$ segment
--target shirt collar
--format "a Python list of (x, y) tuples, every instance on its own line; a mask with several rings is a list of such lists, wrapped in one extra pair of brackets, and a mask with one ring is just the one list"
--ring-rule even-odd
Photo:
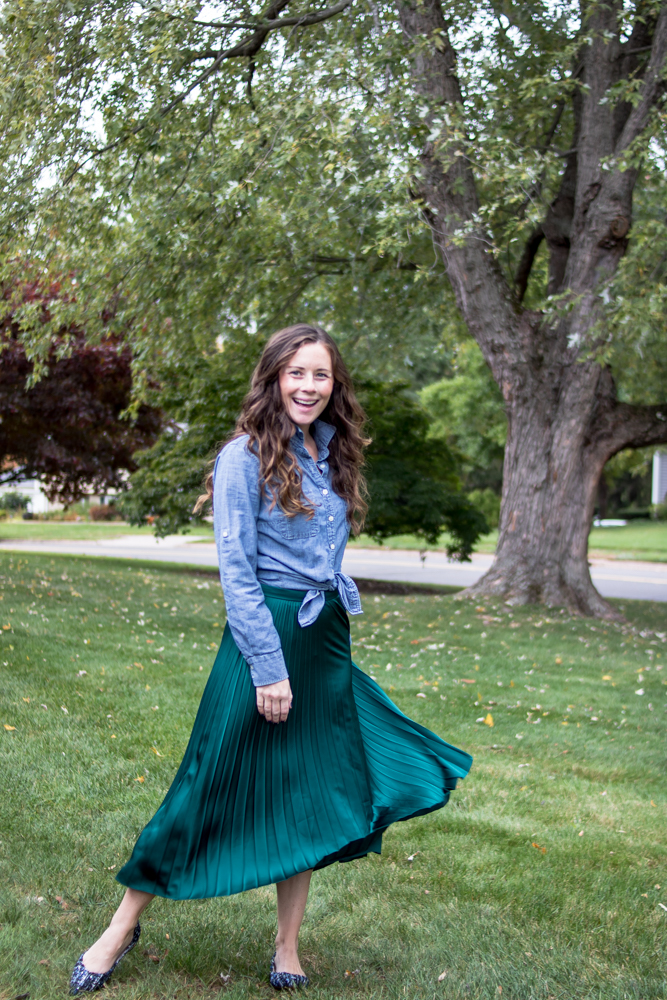
[[(318, 418), (311, 424), (311, 432), (318, 449), (318, 462), (326, 460), (329, 455), (329, 444), (336, 432), (336, 428), (332, 425)], [(292, 440), (305, 450), (303, 433), (300, 427), (296, 427)]]

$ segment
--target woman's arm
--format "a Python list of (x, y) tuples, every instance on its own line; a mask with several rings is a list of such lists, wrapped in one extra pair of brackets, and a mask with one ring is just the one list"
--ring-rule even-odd
[(257, 577), (257, 520), (261, 504), (258, 476), (258, 460), (248, 452), (243, 439), (237, 439), (225, 447), (215, 463), (213, 490), (214, 526), (221, 580), (225, 598), (229, 626), (237, 646), (249, 665), (253, 683), (257, 689), (257, 709), (270, 721), (284, 721), (291, 706), (292, 696), (280, 640)]

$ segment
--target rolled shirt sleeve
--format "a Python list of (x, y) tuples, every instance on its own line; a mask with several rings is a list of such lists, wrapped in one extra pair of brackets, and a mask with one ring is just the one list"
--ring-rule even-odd
[(214, 470), (213, 493), (214, 527), (221, 581), (225, 599), (228, 623), (237, 646), (249, 665), (253, 684), (257, 687), (288, 679), (288, 674), (279, 637), (257, 576), (257, 521), (262, 501), (259, 485), (259, 460), (246, 449), (246, 438), (238, 438), (229, 443), (218, 456)]

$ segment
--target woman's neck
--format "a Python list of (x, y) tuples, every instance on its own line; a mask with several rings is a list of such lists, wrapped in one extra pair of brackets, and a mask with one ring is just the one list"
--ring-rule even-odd
[(317, 462), (318, 456), (318, 449), (310, 429), (312, 425), (299, 425), (302, 432), (305, 446), (307, 450), (315, 462)]

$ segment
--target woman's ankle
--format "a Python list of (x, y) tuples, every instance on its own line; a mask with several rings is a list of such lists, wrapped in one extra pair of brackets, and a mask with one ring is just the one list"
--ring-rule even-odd
[(276, 951), (290, 955), (294, 955), (298, 954), (298, 942), (294, 941), (287, 941), (284, 939), (280, 939), (276, 938)]

